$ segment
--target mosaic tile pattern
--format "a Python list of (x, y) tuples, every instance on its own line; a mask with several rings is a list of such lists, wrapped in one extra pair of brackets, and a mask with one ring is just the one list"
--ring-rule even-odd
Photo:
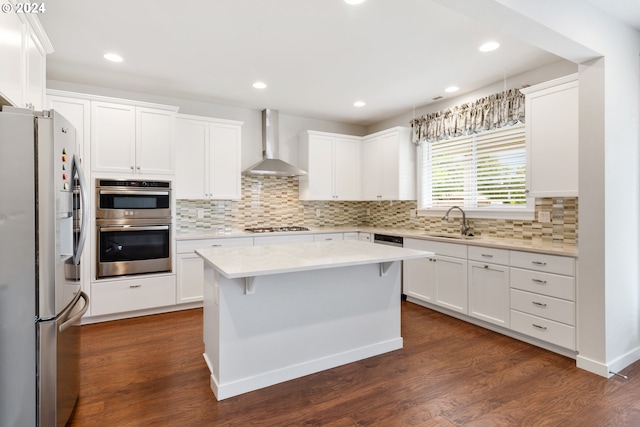
[[(199, 230), (223, 233), (248, 227), (304, 225), (310, 227), (326, 226), (359, 225), (416, 229), (432, 232), (458, 233), (460, 223), (457, 217), (453, 217), (447, 222), (438, 217), (412, 216), (417, 206), (415, 201), (372, 202), (320, 201), (298, 201), (298, 181), (290, 178), (276, 177), (247, 177), (242, 180), (242, 199), (237, 201), (178, 200), (176, 209), (177, 231), (194, 231)], [(550, 213), (551, 222), (492, 219), (469, 219), (473, 234), (493, 237), (577, 243), (578, 227), (578, 198), (547, 198), (536, 200), (536, 219), (540, 211)]]

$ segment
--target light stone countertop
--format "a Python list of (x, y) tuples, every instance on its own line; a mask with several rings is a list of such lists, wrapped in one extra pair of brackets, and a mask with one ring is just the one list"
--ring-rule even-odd
[(295, 232), (251, 233), (240, 230), (233, 230), (223, 233), (201, 230), (176, 233), (176, 240), (190, 240), (220, 238), (249, 237), (272, 236), (281, 235), (335, 233), (358, 232), (377, 233), (410, 238), (435, 241), (473, 246), (489, 247), (510, 250), (519, 250), (554, 255), (578, 257), (577, 246), (573, 244), (548, 241), (537, 241), (486, 236), (477, 236), (470, 239), (460, 239), (448, 237), (438, 237), (430, 234), (437, 234), (422, 230), (363, 226), (333, 226), (331, 227), (310, 227), (309, 231)]
[(275, 245), (232, 247), (210, 247), (194, 251), (224, 276), (230, 279), (275, 274), (304, 271), (378, 263), (387, 263), (409, 259), (423, 258), (436, 255), (432, 252), (381, 245), (373, 245), (367, 242), (351, 240), (341, 240)]

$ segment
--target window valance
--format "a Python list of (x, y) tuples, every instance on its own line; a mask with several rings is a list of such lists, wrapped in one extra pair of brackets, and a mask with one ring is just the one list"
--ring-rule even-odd
[(472, 102), (434, 113), (427, 114), (412, 120), (411, 125), (413, 132), (413, 143), (419, 145), (424, 142), (431, 142), (480, 132), (484, 130), (494, 129), (524, 121), (525, 107), (525, 96), (517, 89), (510, 89)]

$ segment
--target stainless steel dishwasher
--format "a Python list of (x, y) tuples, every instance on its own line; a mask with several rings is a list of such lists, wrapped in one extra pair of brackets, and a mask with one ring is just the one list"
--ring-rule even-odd
[[(373, 239), (374, 244), (380, 244), (398, 247), (403, 247), (403, 237), (383, 234), (374, 233), (374, 241)], [(401, 296), (401, 300), (406, 300), (406, 295), (402, 291)], [(403, 291), (402, 275), (403, 277), (402, 270), (402, 264), (401, 267), (401, 288)]]

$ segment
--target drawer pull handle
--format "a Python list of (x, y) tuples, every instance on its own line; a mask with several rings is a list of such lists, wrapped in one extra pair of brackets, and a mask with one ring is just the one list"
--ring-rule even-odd
[(488, 254), (481, 254), (482, 257), (492, 258), (493, 256), (494, 255)]
[(548, 304), (539, 302), (535, 301), (532, 301), (532, 304), (542, 307), (547, 307), (547, 305)]
[(547, 327), (539, 325), (538, 325), (534, 323), (533, 325), (532, 323), (532, 326), (538, 329), (543, 330), (547, 330)]
[(134, 284), (129, 286), (131, 288), (139, 288), (143, 286), (140, 284)]
[(547, 282), (546, 280), (534, 279), (531, 280), (535, 283), (542, 284), (546, 284)]
[(212, 245), (210, 246), (212, 247), (222, 247), (222, 244), (214, 244)]
[(534, 261), (532, 261), (532, 264), (542, 266), (546, 266), (547, 264), (546, 262)]

